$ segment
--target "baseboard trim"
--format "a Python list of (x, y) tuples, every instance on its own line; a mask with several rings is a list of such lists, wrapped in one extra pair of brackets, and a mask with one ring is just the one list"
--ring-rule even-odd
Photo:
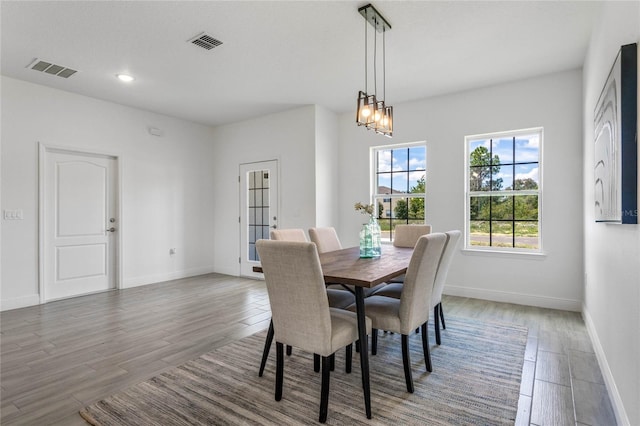
[(191, 277), (215, 272), (213, 266), (208, 266), (206, 267), (201, 267), (161, 274), (157, 274), (140, 277), (128, 278), (124, 280), (121, 288), (130, 288), (167, 281)]
[(476, 288), (457, 286), (444, 286), (444, 294), (463, 297), (467, 297), (486, 300), (532, 306), (571, 311), (580, 312), (582, 307), (582, 302), (577, 300), (566, 299), (543, 296), (525, 294)]
[(625, 426), (629, 426), (630, 422), (625, 409), (610, 368), (603, 348), (601, 344), (592, 319), (584, 303), (582, 309), (582, 315), (596, 355), (611, 402), (616, 418), (618, 425)]
[(40, 304), (40, 296), (37, 294), (10, 299), (6, 299), (0, 300), (0, 311), (12, 310), (36, 305)]

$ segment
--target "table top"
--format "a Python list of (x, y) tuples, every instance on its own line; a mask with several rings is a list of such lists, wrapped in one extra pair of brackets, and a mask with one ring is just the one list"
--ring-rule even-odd
[[(322, 253), (319, 256), (325, 282), (352, 285), (368, 288), (373, 287), (405, 273), (410, 261), (413, 252), (413, 248), (402, 248), (389, 245), (382, 245), (382, 256), (375, 258), (360, 258), (359, 247), (353, 247), (340, 250)], [(257, 266), (253, 268), (254, 272), (262, 272), (262, 268)]]
[(373, 287), (405, 273), (410, 261), (413, 252), (413, 248), (402, 248), (389, 245), (382, 245), (382, 256), (375, 258), (360, 258), (359, 247), (355, 247), (319, 254), (325, 282), (353, 285), (368, 288)]

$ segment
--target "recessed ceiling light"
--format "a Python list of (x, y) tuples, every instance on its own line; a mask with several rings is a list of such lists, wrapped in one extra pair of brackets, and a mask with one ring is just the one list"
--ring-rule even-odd
[(124, 82), (130, 82), (134, 80), (135, 80), (135, 78), (129, 75), (125, 74), (117, 74), (116, 77), (120, 80)]

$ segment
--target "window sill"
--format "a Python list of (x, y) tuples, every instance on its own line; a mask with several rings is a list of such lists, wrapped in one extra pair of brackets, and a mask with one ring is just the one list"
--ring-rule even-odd
[(537, 260), (544, 260), (548, 255), (544, 252), (526, 252), (520, 251), (498, 250), (476, 249), (463, 248), (461, 251), (463, 255), (482, 256), (496, 257), (519, 258), (529, 258)]

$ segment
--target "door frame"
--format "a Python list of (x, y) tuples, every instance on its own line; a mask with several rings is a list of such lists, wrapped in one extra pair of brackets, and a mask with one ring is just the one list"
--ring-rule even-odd
[(243, 233), (242, 225), (243, 225), (242, 216), (245, 212), (241, 209), (243, 205), (242, 198), (245, 194), (241, 184), (242, 180), (241, 175), (241, 170), (243, 166), (247, 166), (255, 164), (275, 162), (277, 182), (276, 188), (277, 194), (275, 205), (277, 209), (277, 217), (276, 222), (279, 223), (280, 219), (280, 202), (281, 204), (280, 190), (281, 186), (280, 181), (280, 177), (281, 161), (279, 157), (256, 161), (251, 161), (238, 164), (238, 191), (239, 195), (238, 202), (239, 222), (238, 235), (239, 253), (238, 276), (248, 278), (262, 279), (262, 274), (254, 273), (256, 275), (251, 275), (243, 274), (242, 264), (243, 252), (243, 241), (242, 237)]
[(124, 228), (122, 218), (122, 157), (114, 153), (96, 150), (89, 150), (85, 148), (81, 148), (48, 144), (42, 142), (38, 142), (38, 168), (39, 172), (38, 185), (39, 198), (38, 215), (38, 283), (40, 304), (46, 303), (45, 275), (45, 258), (46, 254), (45, 239), (45, 226), (46, 212), (44, 211), (46, 194), (45, 191), (45, 170), (47, 153), (51, 152), (64, 153), (74, 155), (84, 155), (109, 157), (115, 160), (116, 166), (116, 180), (117, 178), (115, 200), (117, 203), (118, 225), (118, 238), (116, 238), (116, 252), (114, 270), (115, 289), (121, 289), (123, 281), (123, 254), (122, 245), (124, 233)]

